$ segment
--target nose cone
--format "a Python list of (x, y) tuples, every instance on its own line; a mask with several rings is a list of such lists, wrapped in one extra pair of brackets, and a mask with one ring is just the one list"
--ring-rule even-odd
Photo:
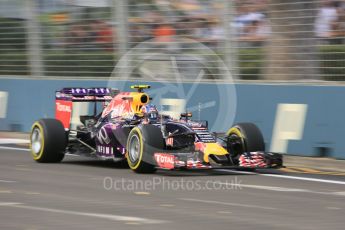
[(209, 156), (210, 154), (217, 155), (226, 155), (228, 154), (227, 150), (222, 147), (222, 146), (217, 143), (202, 143), (203, 145), (203, 147), (198, 149), (204, 153), (204, 162), (209, 162)]

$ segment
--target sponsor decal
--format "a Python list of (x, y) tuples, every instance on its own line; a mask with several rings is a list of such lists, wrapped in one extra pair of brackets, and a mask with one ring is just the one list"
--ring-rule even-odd
[(65, 129), (69, 129), (70, 127), (71, 116), (72, 110), (72, 101), (56, 100), (56, 108), (55, 106), (56, 113), (55, 115), (56, 119), (61, 121)]
[(98, 145), (97, 148), (97, 152), (102, 156), (113, 156), (114, 152), (114, 151), (113, 147), (109, 146)]
[(175, 157), (172, 155), (164, 153), (155, 153), (154, 156), (155, 159), (157, 164), (160, 168), (171, 169), (175, 168), (174, 167)]
[(193, 145), (195, 145), (195, 150), (198, 151), (204, 152), (205, 147), (206, 145), (202, 142), (197, 142)]
[(71, 90), (72, 94), (87, 94), (87, 89), (83, 88), (72, 88)]
[(110, 96), (106, 96), (102, 97), (96, 97), (96, 99), (103, 99), (108, 100), (112, 100), (112, 97)]
[(111, 140), (110, 139), (109, 137), (106, 129), (104, 125), (98, 132), (97, 134), (97, 138), (101, 145), (102, 144), (109, 144)]
[(65, 112), (69, 113), (73, 112), (71, 110), (71, 105), (59, 102), (58, 103), (57, 101), (56, 106), (57, 111), (61, 112)]
[(166, 145), (169, 146), (173, 146), (173, 143), (174, 139), (172, 137), (168, 137), (166, 140)]
[(123, 100), (122, 98), (126, 96), (129, 96), (129, 93), (121, 93), (114, 97), (113, 99), (107, 106), (103, 111), (102, 116), (103, 117), (107, 116), (110, 112), (111, 114), (112, 119), (113, 118), (122, 116), (124, 114), (132, 113), (131, 105), (129, 100)]
[(203, 123), (195, 122), (188, 120), (187, 123), (187, 125), (191, 126), (193, 128), (197, 128), (195, 129), (200, 128), (201, 128), (205, 129), (202, 124)]

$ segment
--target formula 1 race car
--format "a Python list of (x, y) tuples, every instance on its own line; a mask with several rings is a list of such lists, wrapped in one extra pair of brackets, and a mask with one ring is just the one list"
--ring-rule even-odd
[[(121, 92), (115, 89), (107, 88), (64, 88), (56, 92), (56, 119), (40, 119), (33, 124), (30, 137), (32, 158), (38, 162), (60, 162), (64, 157), (66, 153), (95, 157), (105, 160), (112, 160), (116, 162), (126, 162), (133, 171), (140, 173), (154, 173), (158, 168), (171, 170), (176, 169), (246, 168), (252, 169), (263, 168), (279, 168), (283, 166), (282, 155), (276, 153), (266, 152), (263, 137), (257, 126), (251, 123), (240, 123), (233, 126), (225, 133), (213, 133), (209, 131), (207, 121), (191, 120), (192, 114), (187, 112), (181, 114), (180, 119), (174, 119), (168, 115), (160, 114), (154, 105), (150, 104), (151, 98), (143, 90), (151, 87), (147, 85), (133, 85), (131, 89), (136, 89), (136, 92)], [(73, 128), (71, 121), (73, 106), (73, 102), (90, 102), (94, 104), (91, 115), (77, 116), (81, 123)]]

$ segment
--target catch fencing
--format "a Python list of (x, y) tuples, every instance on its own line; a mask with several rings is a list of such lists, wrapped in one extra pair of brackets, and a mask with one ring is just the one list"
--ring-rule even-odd
[(30, 78), (89, 78), (128, 77), (132, 79), (145, 79), (149, 80), (174, 79), (178, 77), (182, 80), (249, 80), (308, 81), (312, 80), (331, 81), (343, 81), (345, 77), (344, 63), (345, 59), (345, 1), (299, 0), (290, 1), (278, 0), (173, 0), (83, 0), (0, 0), (0, 77), (18, 76)]

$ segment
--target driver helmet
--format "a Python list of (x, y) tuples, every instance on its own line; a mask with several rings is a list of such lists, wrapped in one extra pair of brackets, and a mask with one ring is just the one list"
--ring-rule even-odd
[(147, 104), (142, 107), (142, 112), (146, 118), (150, 121), (155, 121), (157, 120), (159, 116), (158, 111), (155, 105), (151, 104)]

